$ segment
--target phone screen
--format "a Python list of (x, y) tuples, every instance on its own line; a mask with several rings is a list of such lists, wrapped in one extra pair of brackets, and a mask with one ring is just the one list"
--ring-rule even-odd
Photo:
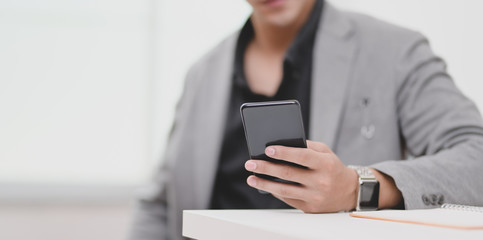
[(258, 159), (289, 164), (299, 166), (295, 164), (273, 159), (265, 155), (265, 147), (272, 145), (279, 145), (295, 147), (306, 148), (306, 141), (302, 117), (300, 109), (300, 104), (295, 100), (287, 100), (285, 101), (259, 102), (255, 103), (245, 103), (240, 107), (249, 152), (251, 159)]

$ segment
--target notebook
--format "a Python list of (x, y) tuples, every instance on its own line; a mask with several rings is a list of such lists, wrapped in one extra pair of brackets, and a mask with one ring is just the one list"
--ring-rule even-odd
[(483, 207), (479, 207), (451, 204), (443, 204), (440, 208), (415, 210), (385, 210), (361, 212), (353, 212), (349, 215), (353, 217), (380, 220), (407, 223), (450, 228), (470, 230), (476, 230), (480, 229), (483, 230)]

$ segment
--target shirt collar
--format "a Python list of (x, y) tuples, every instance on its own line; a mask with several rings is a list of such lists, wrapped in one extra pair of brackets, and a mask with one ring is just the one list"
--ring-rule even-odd
[(245, 23), (241, 30), (239, 35), (235, 52), (234, 75), (235, 79), (234, 79), (237, 86), (244, 87), (248, 87), (246, 80), (244, 69), (244, 54), (249, 44), (252, 40), (254, 36), (254, 30), (250, 18), (245, 22)]
[(296, 65), (300, 60), (308, 54), (312, 57), (312, 54), (315, 37), (319, 23), (320, 18), (322, 11), (324, 0), (317, 0), (311, 12), (309, 17), (303, 27), (299, 31), (297, 35), (285, 54), (285, 61), (292, 65)]
[[(284, 61), (284, 69), (286, 65), (292, 68), (293, 74), (297, 74), (297, 70), (304, 61), (302, 59), (306, 57), (312, 57), (312, 53), (315, 37), (324, 5), (324, 0), (317, 0), (305, 24), (299, 31), (297, 35), (285, 54)], [(239, 35), (235, 52), (234, 75), (235, 85), (242, 87), (248, 87), (244, 71), (244, 54), (247, 47), (253, 38), (255, 33), (250, 17), (245, 23), (241, 30)]]

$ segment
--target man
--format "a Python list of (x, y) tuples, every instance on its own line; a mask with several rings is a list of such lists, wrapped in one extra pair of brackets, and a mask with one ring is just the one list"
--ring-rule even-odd
[[(247, 0), (253, 6), (253, 13), (241, 31), (225, 40), (193, 66), (187, 76), (183, 96), (179, 104), (165, 159), (148, 193), (141, 199), (131, 237), (135, 239), (181, 239), (181, 215), (183, 209), (267, 208), (296, 208), (313, 213), (347, 211), (362, 207), (359, 177), (367, 175), (379, 183), (379, 192), (375, 186), (371, 189), (378, 201), (364, 203), (374, 208), (399, 208), (410, 209), (434, 207), (446, 202), (477, 205), (483, 205), (483, 124), (475, 105), (460, 93), (446, 72), (444, 62), (432, 53), (425, 38), (417, 33), (357, 14), (338, 11), (326, 2), (311, 0)], [(309, 140), (307, 149), (278, 146), (267, 147), (265, 153), (271, 157), (300, 164), (309, 167), (304, 169), (257, 160), (247, 160), (248, 154), (239, 113), (241, 102), (296, 99), (300, 102)], [(265, 174), (300, 183), (293, 185), (271, 181), (253, 176), (251, 172)], [(260, 194), (259, 189), (271, 194)]]

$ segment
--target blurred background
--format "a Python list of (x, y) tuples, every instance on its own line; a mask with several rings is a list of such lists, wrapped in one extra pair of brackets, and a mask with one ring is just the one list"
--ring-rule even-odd
[[(129, 228), (132, 203), (138, 187), (145, 183), (160, 161), (186, 70), (196, 59), (226, 36), (241, 27), (251, 11), (246, 1), (207, 0), (203, 1), (191, 0), (179, 1), (157, 0), (0, 0), (0, 239), (35, 239), (39, 240), (76, 239), (123, 239)], [(365, 13), (419, 31), (428, 36), (435, 52), (447, 61), (449, 71), (460, 88), (483, 109), (481, 58), (483, 54), (482, 0), (334, 0), (330, 2), (341, 8)]]

